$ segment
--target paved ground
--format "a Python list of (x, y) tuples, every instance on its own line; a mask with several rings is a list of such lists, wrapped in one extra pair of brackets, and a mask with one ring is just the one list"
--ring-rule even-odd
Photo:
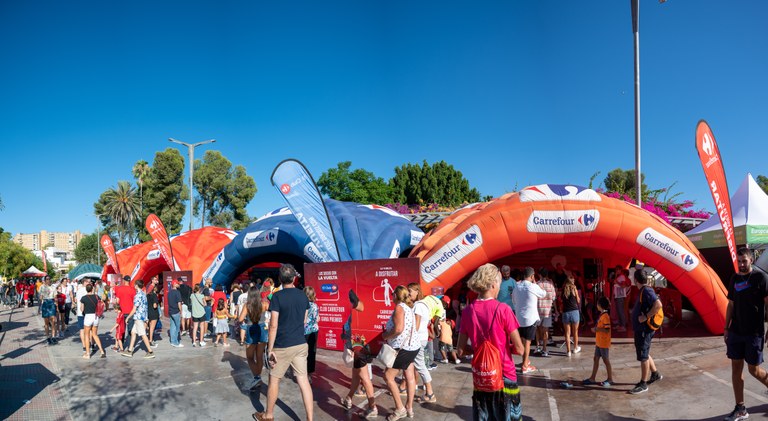
[[(243, 349), (236, 344), (229, 348), (192, 348), (187, 337), (184, 349), (175, 349), (162, 337), (154, 360), (144, 360), (142, 349), (131, 360), (109, 350), (107, 359), (83, 360), (79, 340), (70, 335), (57, 346), (47, 346), (42, 336), (41, 320), (34, 309), (1, 310), (0, 317), (4, 329), (0, 337), (0, 419), (22, 420), (163, 419), (176, 416), (191, 420), (248, 420), (252, 412), (264, 409), (266, 386), (260, 394), (243, 392), (239, 388), (249, 377)], [(594, 339), (584, 337), (582, 353), (569, 358), (557, 347), (549, 358), (534, 358), (533, 362), (540, 370), (532, 375), (520, 376), (525, 418), (535, 420), (719, 420), (733, 408), (729, 361), (725, 358), (722, 338), (707, 336), (694, 320), (687, 326), (668, 330), (654, 342), (652, 352), (665, 378), (647, 393), (635, 396), (625, 394), (639, 378), (639, 368), (633, 358), (633, 347), (627, 338), (615, 338), (611, 354), (617, 384), (611, 389), (581, 386), (579, 381), (590, 374)], [(457, 365), (450, 364), (432, 371), (439, 403), (415, 408), (417, 417), (423, 420), (471, 420), (471, 374), (468, 364)], [(358, 420), (356, 413), (343, 411), (338, 402), (349, 386), (349, 371), (341, 362), (340, 352), (319, 351), (318, 360), (318, 378), (314, 383), (316, 420)], [(305, 419), (297, 386), (286, 378), (281, 384), (281, 395), (275, 419)], [(747, 407), (755, 420), (768, 413), (768, 398), (762, 385), (746, 374)], [(383, 389), (380, 369), (376, 368), (374, 373), (381, 419), (394, 408), (391, 398)], [(114, 322), (114, 313), (108, 313), (100, 328), (103, 343), (111, 345), (113, 341), (106, 332)], [(572, 390), (561, 389), (559, 383), (567, 379), (576, 384)], [(364, 399), (356, 398), (355, 403), (362, 408)], [(605, 377), (602, 367), (598, 379)]]

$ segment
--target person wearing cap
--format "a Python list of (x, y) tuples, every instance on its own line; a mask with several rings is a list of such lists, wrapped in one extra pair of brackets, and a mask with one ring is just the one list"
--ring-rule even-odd
[[(136, 292), (135, 288), (131, 287), (131, 277), (127, 275), (123, 277), (123, 285), (115, 287), (115, 292), (116, 302), (120, 305), (123, 310), (124, 317), (126, 321), (126, 334), (133, 330), (134, 319), (128, 317), (129, 309), (133, 307), (133, 303)], [(127, 349), (129, 338), (127, 335), (123, 338), (116, 338), (124, 342), (124, 348)]]
[(183, 347), (184, 345), (180, 343), (180, 329), (182, 306), (182, 298), (178, 289), (179, 281), (175, 279), (171, 283), (171, 287), (168, 293), (167, 299), (168, 301), (168, 310), (170, 323), (169, 340), (172, 347)]

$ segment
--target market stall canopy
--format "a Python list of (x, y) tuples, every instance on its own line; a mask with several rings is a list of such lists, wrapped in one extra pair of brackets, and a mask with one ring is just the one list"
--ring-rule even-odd
[[(768, 197), (753, 179), (752, 175), (748, 173), (737, 191), (731, 198), (731, 205), (733, 216), (734, 231), (736, 243), (740, 245), (747, 244), (754, 248), (760, 245), (768, 244)], [(718, 215), (714, 215), (706, 221), (686, 234), (698, 249), (726, 247), (726, 242)]]
[(42, 277), (47, 275), (47, 273), (37, 269), (34, 265), (29, 268), (23, 272), (21, 274), (22, 277)]
[(101, 278), (102, 267), (95, 264), (88, 263), (79, 265), (70, 271), (67, 277), (74, 282), (86, 277), (91, 278)]

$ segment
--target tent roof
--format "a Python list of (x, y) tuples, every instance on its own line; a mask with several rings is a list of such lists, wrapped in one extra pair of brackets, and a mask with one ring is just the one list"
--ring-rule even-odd
[[(760, 244), (768, 242), (768, 197), (757, 184), (751, 174), (747, 173), (739, 188), (731, 198), (731, 204), (734, 226), (736, 233), (736, 241), (740, 244)], [(707, 248), (725, 246), (725, 241), (718, 215), (714, 215), (706, 221), (686, 234), (698, 248)]]
[(29, 268), (20, 274), (23, 276), (44, 276), (48, 274), (38, 269), (34, 266), (34, 265)]
[(85, 277), (94, 278), (100, 278), (101, 276), (102, 267), (94, 264), (87, 263), (79, 265), (71, 270), (67, 276), (71, 280), (76, 281), (80, 279)]

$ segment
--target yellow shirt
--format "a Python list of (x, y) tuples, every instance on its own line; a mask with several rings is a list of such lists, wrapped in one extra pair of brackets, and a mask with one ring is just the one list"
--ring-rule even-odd
[[(595, 339), (596, 346), (600, 348), (610, 348), (611, 342), (611, 334), (610, 330), (611, 326), (611, 321), (610, 316), (607, 312), (603, 312), (599, 318), (596, 328), (597, 327)], [(607, 328), (610, 331), (600, 331), (601, 327), (603, 329)]]
[(440, 320), (440, 326), (441, 330), (440, 337), (440, 342), (447, 344), (452, 345), (452, 339), (453, 333), (450, 324), (445, 320)]

